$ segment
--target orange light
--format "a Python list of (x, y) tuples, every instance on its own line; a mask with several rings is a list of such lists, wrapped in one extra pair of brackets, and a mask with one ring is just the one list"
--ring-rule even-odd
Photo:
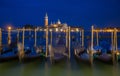
[(120, 53), (118, 52), (115, 54), (120, 55)]
[(56, 23), (55, 25), (54, 23), (53, 27), (57, 27)]
[(76, 31), (79, 32), (79, 29), (77, 28), (76, 27)]
[(8, 28), (8, 30), (11, 30), (12, 29), (9, 25)]
[(114, 30), (108, 29), (107, 32), (112, 32)]

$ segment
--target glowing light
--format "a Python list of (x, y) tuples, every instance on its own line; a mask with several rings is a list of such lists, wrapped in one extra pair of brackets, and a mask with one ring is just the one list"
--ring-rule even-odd
[(55, 25), (54, 23), (53, 27), (57, 27), (56, 23)]
[(9, 25), (8, 28), (8, 30), (11, 30), (12, 29)]
[(77, 28), (76, 27), (76, 31), (79, 32), (79, 29)]
[(50, 29), (50, 33), (52, 30), (53, 29)]
[(42, 31), (42, 29), (39, 30)]
[(66, 30), (63, 30), (63, 32), (66, 32)]
[(46, 31), (46, 29), (43, 30)]
[(60, 29), (61, 33), (63, 30), (64, 29)]
[(71, 30), (71, 32), (74, 32), (74, 30)]
[(56, 28), (56, 32), (58, 32), (58, 28)]
[(120, 53), (118, 52), (115, 54), (120, 55)]
[(114, 31), (110, 29), (108, 30), (107, 31), (107, 32), (111, 32)]

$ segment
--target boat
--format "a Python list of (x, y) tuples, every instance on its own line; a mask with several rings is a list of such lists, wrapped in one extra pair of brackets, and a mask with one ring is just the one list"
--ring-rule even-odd
[(23, 60), (25, 61), (29, 61), (33, 60), (31, 61), (36, 60), (41, 60), (45, 58), (45, 52), (44, 52), (42, 47), (40, 45), (40, 49), (39, 47), (35, 47), (32, 49), (25, 49), (25, 53), (24, 58)]
[(18, 60), (18, 54), (17, 50), (16, 43), (12, 43), (6, 47), (2, 47), (1, 51), (0, 52), (0, 62), (12, 61), (13, 60)]
[(56, 62), (55, 63), (59, 62), (64, 61), (69, 58), (69, 52), (67, 47), (66, 47), (64, 39), (61, 37), (60, 37), (55, 40), (53, 41), (56, 43), (52, 44), (53, 43), (49, 44), (48, 48), (49, 52), (49, 56), (51, 63), (52, 63)]
[(53, 46), (49, 45), (49, 52), (50, 60), (53, 64), (55, 62), (56, 63), (61, 61), (65, 61), (68, 57), (68, 52), (67, 48), (63, 45)]
[[(22, 62), (27, 62), (35, 60), (40, 60), (45, 59), (45, 53), (43, 47), (44, 46), (37, 46), (37, 31), (40, 31), (36, 29), (38, 28), (32, 29), (33, 28), (29, 29), (25, 28), (27, 29), (23, 28), (22, 29), (18, 29), (22, 31), (22, 42), (19, 42), (18, 45), (18, 52), (19, 60)], [(29, 43), (32, 41), (25, 41), (25, 32), (27, 31), (34, 31), (35, 35), (34, 39), (35, 37), (34, 41), (35, 39), (34, 43), (35, 41), (34, 46), (30, 46), (28, 45), (32, 43)], [(25, 42), (29, 42), (26, 47)]]
[[(48, 52), (46, 57), (50, 60), (51, 63), (56, 63), (64, 61), (67, 61), (67, 59), (70, 59), (70, 46), (69, 42), (70, 44), (69, 37), (69, 28), (66, 24), (62, 24), (61, 23), (57, 24), (53, 24), (48, 27), (50, 30), (49, 29), (47, 33), (46, 31), (46, 36), (47, 34), (46, 38), (46, 41), (48, 41), (48, 36), (50, 37), (50, 44), (48, 44)], [(47, 35), (48, 32), (50, 32), (50, 36), (48, 35)]]
[[(92, 53), (94, 60), (93, 58), (94, 62), (97, 61), (101, 61), (105, 63), (108, 63), (113, 64), (115, 62), (114, 51), (115, 51), (114, 46), (116, 44), (113, 44), (115, 36), (113, 35), (114, 33), (114, 29), (110, 28), (104, 28), (100, 29), (102, 28), (97, 28), (95, 29), (93, 25), (92, 28), (91, 36), (92, 34), (91, 39), (91, 49), (90, 50), (94, 53)], [(99, 42), (99, 36), (98, 36), (100, 32), (103, 32), (104, 34), (107, 33), (108, 35), (108, 32), (110, 36), (111, 34), (111, 41), (110, 41), (108, 42), (105, 40), (103, 40)], [(94, 33), (96, 33), (96, 41), (97, 45), (95, 45), (93, 44), (95, 40), (94, 39)], [(110, 42), (111, 42), (111, 44), (110, 46)], [(107, 39), (108, 41), (108, 38)]]
[(113, 63), (112, 60), (112, 53), (105, 52), (97, 51), (93, 50), (95, 51), (93, 55), (94, 59), (94, 61), (97, 60), (97, 61), (101, 61), (107, 63)]
[(78, 46), (80, 47), (75, 47), (74, 50), (74, 55), (76, 60), (81, 63), (91, 64), (89, 52), (88, 54), (87, 50), (83, 47), (82, 47)]
[(9, 53), (1, 54), (0, 57), (0, 62), (4, 62), (8, 61), (17, 60), (18, 59), (18, 55), (16, 53), (12, 52), (7, 52)]
[[(74, 51), (73, 54), (74, 52), (74, 56), (77, 61), (81, 63), (91, 64), (91, 58), (89, 52), (87, 52), (87, 50), (84, 46), (84, 29), (81, 27), (71, 27), (71, 32), (70, 30), (72, 38), (72, 44), (73, 42), (72, 47)], [(77, 36), (74, 36), (75, 35), (77, 34)], [(73, 34), (73, 37), (72, 35)]]
[(23, 46), (22, 45), (20, 42), (18, 45), (19, 56), (19, 60), (22, 62), (28, 62), (36, 60), (43, 60), (45, 57), (45, 52), (44, 52), (42, 47), (41, 46), (39, 47), (34, 47), (32, 48), (28, 47), (24, 47), (24, 50), (21, 49), (23, 48), (19, 48)]

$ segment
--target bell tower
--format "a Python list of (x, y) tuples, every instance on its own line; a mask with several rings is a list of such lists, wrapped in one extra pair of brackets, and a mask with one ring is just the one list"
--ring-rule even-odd
[(48, 17), (47, 12), (44, 19), (44, 25), (47, 26), (48, 26)]

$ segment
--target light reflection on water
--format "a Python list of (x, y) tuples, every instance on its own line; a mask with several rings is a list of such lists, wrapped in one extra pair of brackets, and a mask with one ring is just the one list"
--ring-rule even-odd
[(94, 65), (92, 67), (86, 64), (81, 63), (77, 63), (76, 60), (71, 60), (71, 62), (67, 61), (66, 62), (62, 62), (55, 64), (50, 64), (49, 62), (45, 61), (42, 62), (38, 61), (31, 62), (27, 63), (20, 63), (16, 61), (1, 63), (0, 64), (0, 76), (10, 76), (8, 75), (15, 76), (41, 76), (39, 75), (44, 76), (119, 76), (120, 74), (120, 68), (119, 64), (115, 65), (111, 65), (100, 62), (99, 61), (96, 65), (94, 62)]

